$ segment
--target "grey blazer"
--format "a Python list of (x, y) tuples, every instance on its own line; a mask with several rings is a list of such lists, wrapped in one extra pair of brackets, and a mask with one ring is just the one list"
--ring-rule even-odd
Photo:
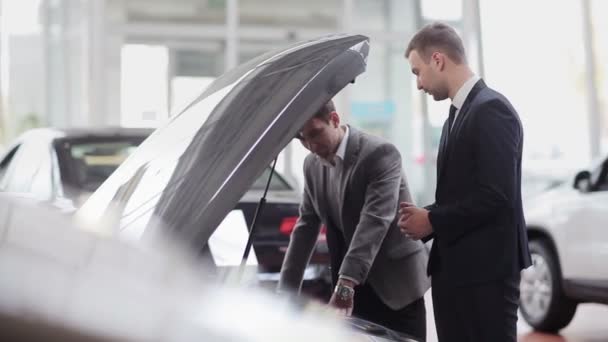
[[(305, 187), (300, 209), (300, 215), (293, 232), (283, 264), (279, 284), (279, 290), (300, 291), (304, 270), (312, 254), (319, 232), (321, 222), (327, 226), (327, 239), (332, 261), (332, 271), (335, 280), (338, 274), (353, 278), (361, 284), (368, 282), (386, 305), (393, 309), (400, 309), (423, 296), (430, 286), (426, 271), (428, 252), (421, 242), (406, 238), (397, 227), (399, 201), (412, 201), (402, 169), (400, 155), (395, 146), (379, 138), (357, 130), (351, 126), (344, 159), (342, 182), (339, 186), (340, 194), (328, 193), (329, 169), (313, 154), (308, 155), (304, 163)], [(333, 225), (329, 218), (327, 196), (340, 196), (341, 212), (332, 217), (341, 217), (343, 231)], [(341, 234), (345, 245), (344, 251), (338, 251), (336, 234)]]

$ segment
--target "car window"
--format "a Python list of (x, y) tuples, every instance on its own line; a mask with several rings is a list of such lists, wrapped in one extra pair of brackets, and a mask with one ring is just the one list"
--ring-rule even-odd
[[(269, 186), (269, 190), (278, 191), (287, 191), (292, 190), (292, 187), (275, 171), (272, 177), (271, 182)], [(268, 181), (268, 178), (270, 174), (271, 170), (270, 168), (266, 168), (263, 172), (261, 176), (256, 179), (251, 188), (253, 190), (264, 190)]]
[(77, 191), (88, 192), (93, 192), (108, 178), (137, 147), (144, 139), (144, 137), (129, 139), (98, 139), (94, 140), (76, 139), (65, 139), (59, 144), (58, 149), (59, 161), (65, 174), (64, 176), (71, 186), (75, 186)]

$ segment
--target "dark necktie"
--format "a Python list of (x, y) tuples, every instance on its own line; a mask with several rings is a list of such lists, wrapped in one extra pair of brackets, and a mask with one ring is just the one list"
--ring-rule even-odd
[(449, 110), (449, 114), (448, 123), (449, 124), (448, 129), (448, 133), (451, 132), (452, 127), (454, 122), (455, 116), (457, 109), (454, 105), (451, 105)]

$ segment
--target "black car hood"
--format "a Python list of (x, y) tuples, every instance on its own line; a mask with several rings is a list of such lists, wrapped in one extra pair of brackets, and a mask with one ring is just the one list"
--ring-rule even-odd
[(84, 220), (101, 222), (104, 227), (128, 233), (136, 239), (158, 224), (174, 232), (194, 247), (200, 250), (223, 219), (235, 206), (254, 181), (320, 107), (365, 70), (369, 46), (367, 37), (359, 35), (332, 35), (315, 40), (296, 44), (258, 57), (224, 74), (213, 83), (189, 106), (165, 126), (156, 130), (90, 198), (76, 215)]

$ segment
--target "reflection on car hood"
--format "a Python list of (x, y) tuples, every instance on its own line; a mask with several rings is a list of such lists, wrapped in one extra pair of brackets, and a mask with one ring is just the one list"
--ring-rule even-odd
[(251, 288), (241, 289), (214, 284), (200, 264), (192, 255), (174, 247), (169, 241), (156, 241), (154, 248), (135, 247), (118, 239), (85, 232), (72, 225), (67, 217), (43, 207), (38, 207), (27, 201), (0, 194), (0, 326), (0, 340), (7, 341), (247, 341), (370, 341), (364, 336), (345, 329), (332, 313), (309, 302), (300, 311), (283, 298), (276, 298), (260, 289)]
[(270, 162), (290, 141), (317, 109), (365, 70), (369, 38), (359, 35), (334, 35), (296, 45), (263, 55), (234, 69), (220, 77), (194, 102), (165, 126), (155, 131), (87, 201), (76, 216), (90, 222), (102, 221), (104, 225), (137, 238), (161, 225), (175, 232), (196, 249), (200, 250), (218, 225)]

